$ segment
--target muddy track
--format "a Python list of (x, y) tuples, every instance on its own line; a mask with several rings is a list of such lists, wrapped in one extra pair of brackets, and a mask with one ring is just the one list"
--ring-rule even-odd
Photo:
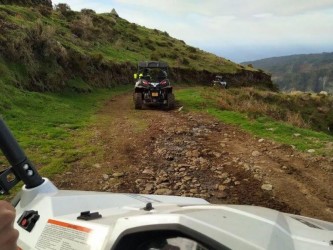
[(72, 164), (72, 170), (56, 177), (55, 183), (61, 188), (113, 192), (130, 192), (152, 194), (178, 195), (203, 198), (213, 203), (258, 205), (293, 213), (333, 221), (333, 159), (313, 156), (295, 151), (291, 147), (254, 137), (233, 126), (224, 124), (207, 115), (198, 113), (185, 113), (177, 109), (170, 111), (148, 108), (134, 111), (131, 94), (126, 94), (109, 101), (98, 113), (98, 123), (89, 128), (91, 135), (91, 143), (98, 146), (103, 154), (98, 156), (91, 155)]

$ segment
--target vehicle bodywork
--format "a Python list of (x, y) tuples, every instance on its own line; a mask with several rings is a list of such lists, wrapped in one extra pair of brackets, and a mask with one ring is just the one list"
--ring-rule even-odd
[(217, 86), (223, 88), (228, 88), (228, 85), (226, 81), (222, 79), (224, 78), (223, 77), (219, 75), (218, 74), (212, 82), (212, 85), (215, 86)]

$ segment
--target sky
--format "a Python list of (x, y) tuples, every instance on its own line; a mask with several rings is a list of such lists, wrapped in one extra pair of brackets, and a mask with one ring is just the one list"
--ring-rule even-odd
[(79, 11), (84, 8), (92, 9), (99, 13), (108, 13), (114, 8), (121, 17), (129, 21), (146, 27), (168, 32), (171, 36), (185, 41), (187, 44), (229, 59), (235, 62), (242, 62), (271, 57), (295, 54), (303, 54), (329, 52), (333, 52), (333, 0), (197, 0), (98, 0), (94, 1), (82, 0), (70, 0), (66, 1), (52, 0), (53, 4), (66, 3), (74, 10)]

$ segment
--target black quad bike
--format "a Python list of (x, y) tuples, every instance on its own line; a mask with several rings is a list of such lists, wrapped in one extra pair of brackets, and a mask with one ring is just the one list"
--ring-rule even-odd
[(226, 89), (227, 88), (229, 87), (227, 83), (223, 78), (222, 76), (217, 75), (213, 81), (212, 82), (212, 86), (215, 86)]
[(163, 62), (155, 61), (147, 61), (143, 62), (138, 62), (138, 70), (136, 74), (134, 74), (134, 79), (136, 80), (134, 93), (133, 97), (135, 109), (142, 109), (143, 105), (153, 105), (164, 106), (169, 109), (173, 109), (175, 105), (175, 97), (173, 93), (173, 89), (168, 78), (168, 67), (167, 63)]

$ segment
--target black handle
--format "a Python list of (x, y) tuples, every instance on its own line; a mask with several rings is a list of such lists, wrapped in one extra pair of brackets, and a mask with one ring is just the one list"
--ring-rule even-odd
[(11, 132), (6, 125), (4, 121), (0, 117), (0, 148), (11, 165), (12, 167), (12, 171), (14, 172), (15, 176), (22, 180), (25, 184), (27, 188), (33, 188), (38, 186), (42, 184), (44, 180), (41, 177), (36, 169), (26, 156), (24, 152), (20, 147)]

